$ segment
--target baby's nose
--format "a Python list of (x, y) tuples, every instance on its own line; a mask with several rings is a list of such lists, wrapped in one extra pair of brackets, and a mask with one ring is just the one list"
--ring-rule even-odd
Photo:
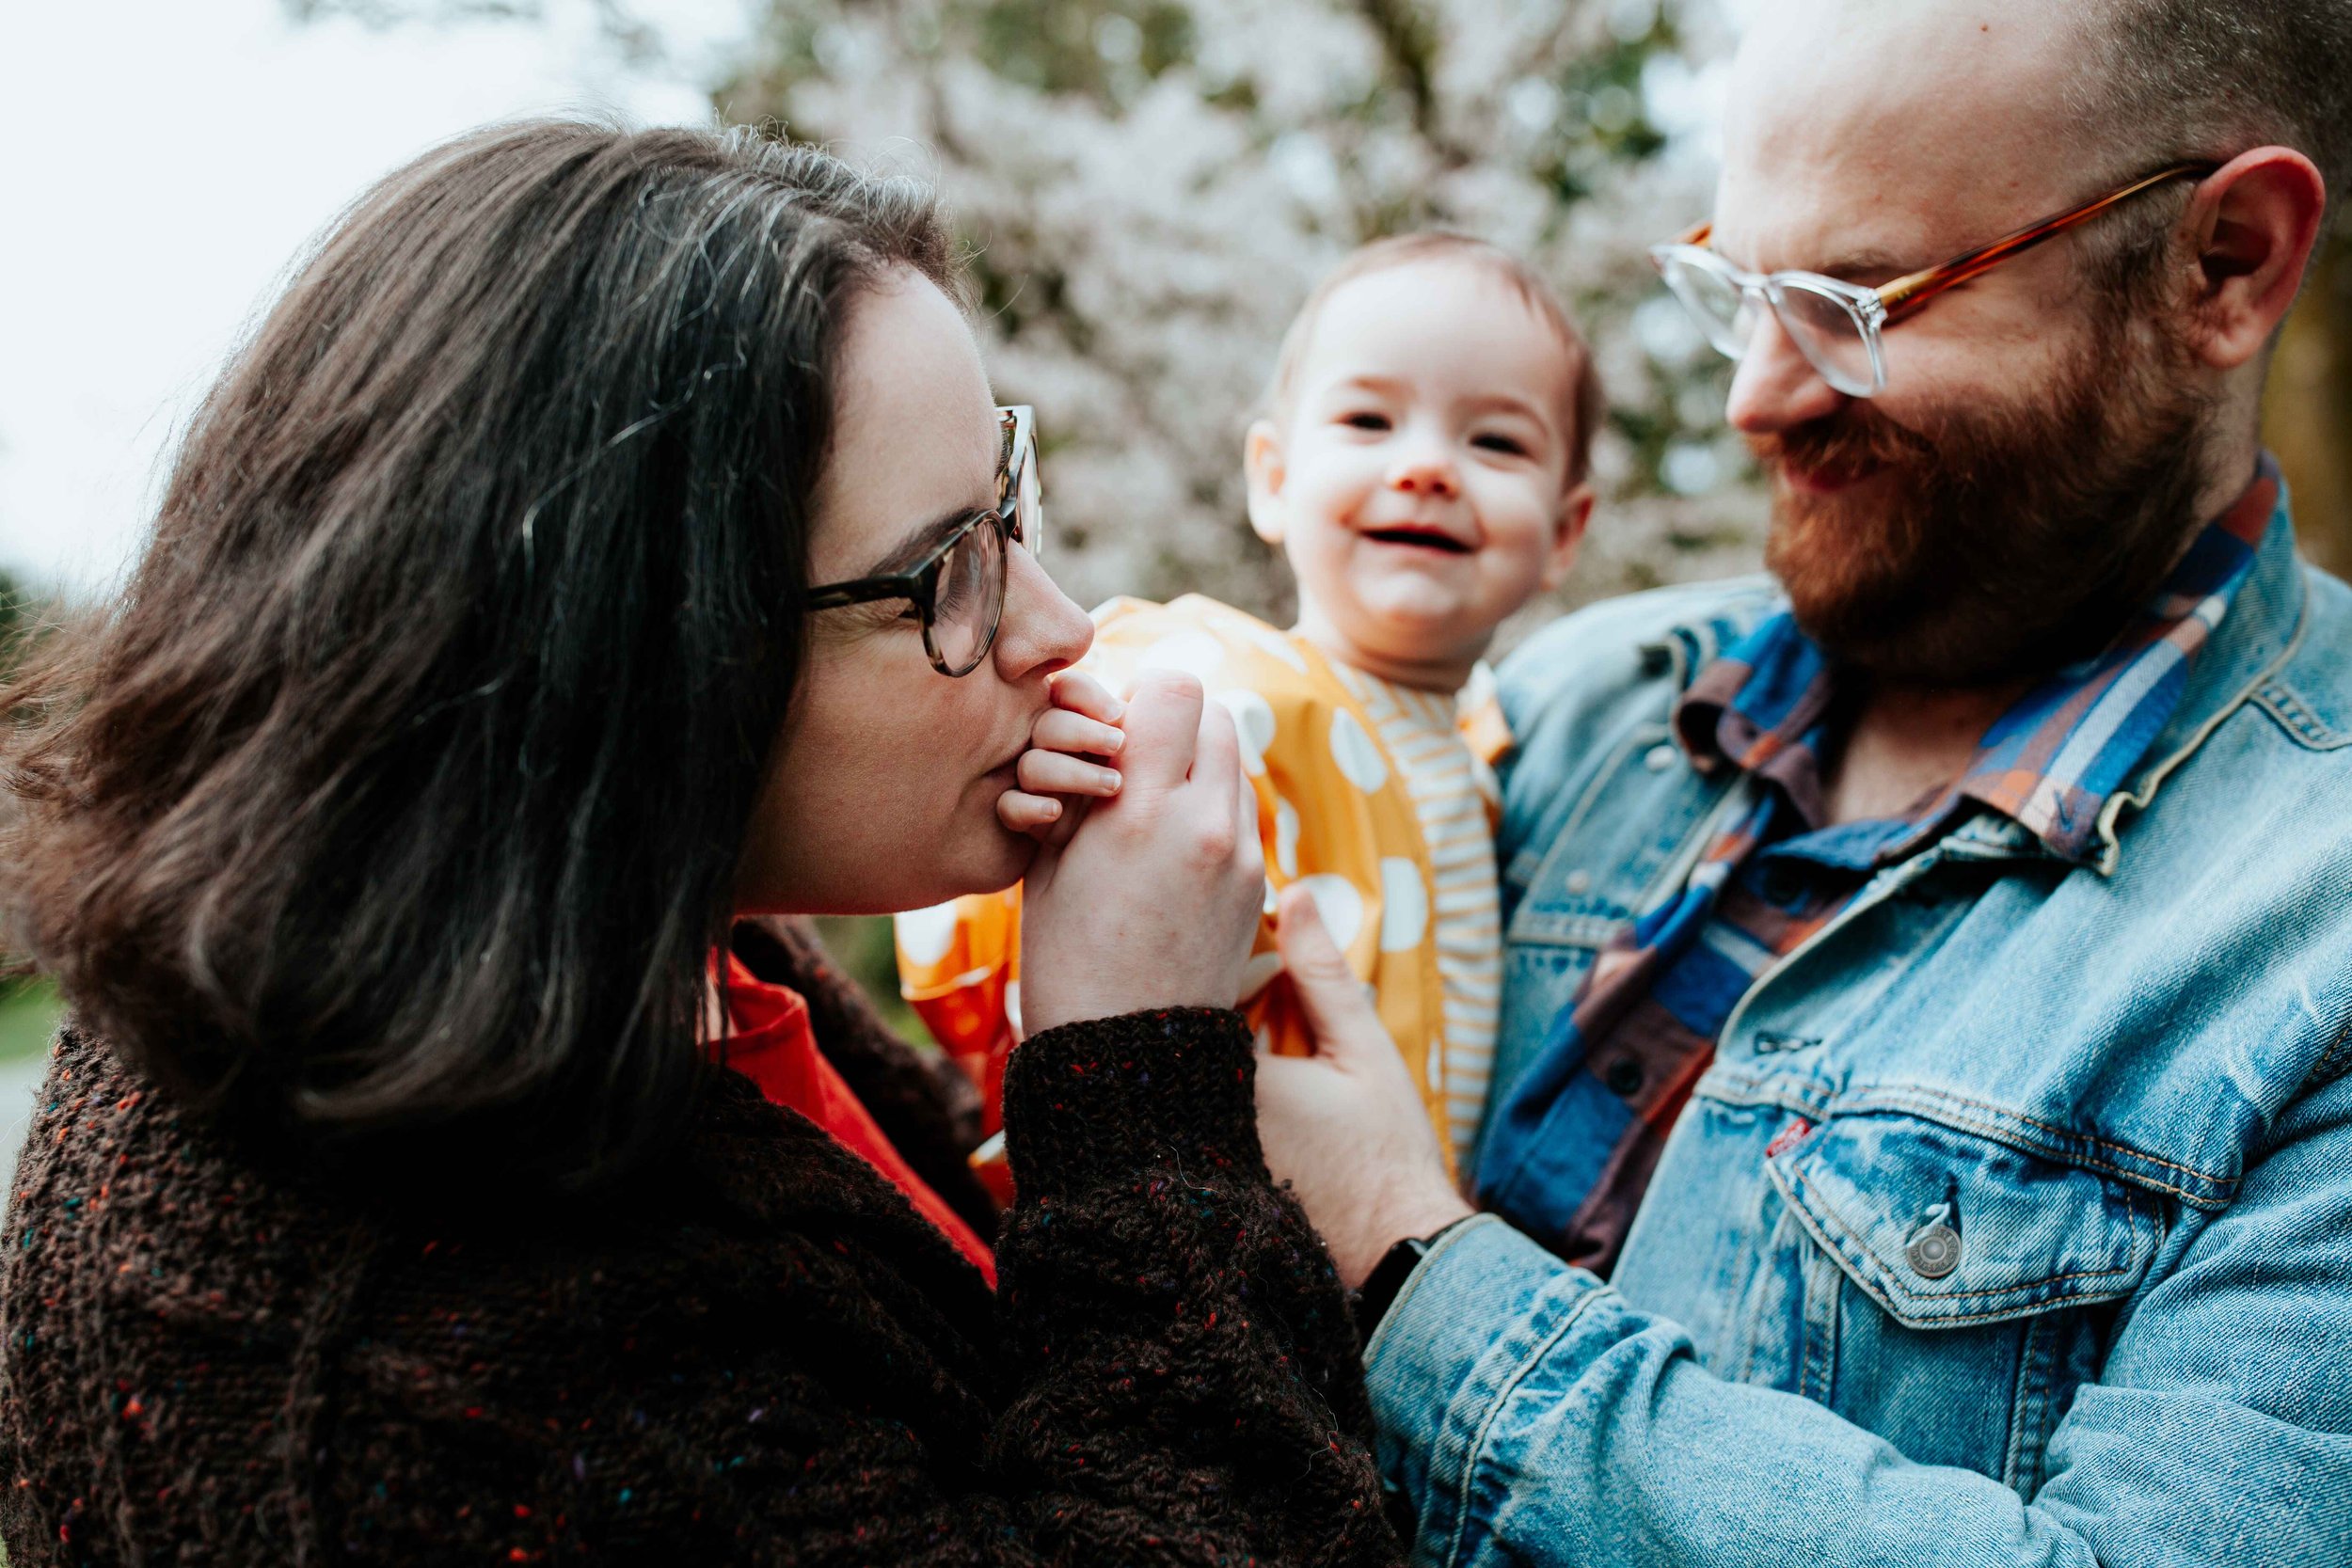
[(1401, 462), (1390, 475), (1391, 487), (1408, 494), (1453, 495), (1458, 488), (1458, 480), (1450, 462), (1437, 456), (1422, 456)]

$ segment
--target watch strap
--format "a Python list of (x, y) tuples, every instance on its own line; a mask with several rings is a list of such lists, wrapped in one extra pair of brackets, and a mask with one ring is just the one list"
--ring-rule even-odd
[(1427, 1237), (1409, 1237), (1397, 1241), (1383, 1255), (1352, 1299), (1351, 1307), (1361, 1344), (1368, 1347), (1374, 1334), (1420, 1262), (1446, 1234), (1475, 1215), (1456, 1219)]

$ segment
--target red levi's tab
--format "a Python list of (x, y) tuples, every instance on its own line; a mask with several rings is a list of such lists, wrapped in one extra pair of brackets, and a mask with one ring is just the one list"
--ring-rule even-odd
[(1802, 1117), (1792, 1117), (1766, 1147), (1765, 1156), (1769, 1161), (1799, 1143), (1813, 1131), (1813, 1123)]
[(977, 1267), (993, 1289), (995, 1276), (993, 1250), (906, 1163), (845, 1081), (816, 1046), (804, 999), (789, 988), (761, 980), (730, 953), (724, 957), (729, 1034), (710, 1047), (713, 1059), (751, 1079), (771, 1102), (800, 1113), (865, 1161), (906, 1196), (914, 1207)]

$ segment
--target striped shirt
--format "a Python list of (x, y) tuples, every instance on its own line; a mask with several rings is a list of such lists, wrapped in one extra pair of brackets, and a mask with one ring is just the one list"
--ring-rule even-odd
[(1458, 1160), (1466, 1161), (1485, 1109), (1495, 1047), (1502, 974), (1500, 898), (1490, 812), (1497, 798), (1493, 773), (1474, 756), (1460, 729), (1455, 697), (1406, 688), (1334, 661), (1334, 666), (1375, 726), (1377, 737), (1405, 782), (1428, 848), (1433, 875), (1437, 960), (1443, 994), (1442, 1046), (1428, 1058), (1440, 1077), (1448, 1132)]
[(1482, 1146), (1476, 1183), (1479, 1198), (1569, 1260), (1606, 1275), (1613, 1267), (1672, 1127), (1711, 1062), (1720, 1032), (1756, 979), (1841, 914), (1878, 871), (1930, 847), (1972, 816), (1995, 812), (2032, 832), (2051, 855), (2067, 863), (2104, 864), (2107, 840), (2100, 828), (2111, 800), (2177, 708), (2192, 664), (2245, 579), (2281, 495), (2279, 473), (2266, 458), (2250, 490), (2200, 534), (2150, 605), (2105, 652), (2049, 676), (1990, 727), (1960, 778), (1893, 816), (1832, 824), (1826, 820), (1822, 763), (1836, 736), (1837, 671), (1784, 610), (1700, 673), (1673, 713), (1676, 739), (1702, 773), (1740, 772), (1740, 805), (1678, 892), (1621, 932), (1597, 958), (1576, 998), (1499, 1107)]

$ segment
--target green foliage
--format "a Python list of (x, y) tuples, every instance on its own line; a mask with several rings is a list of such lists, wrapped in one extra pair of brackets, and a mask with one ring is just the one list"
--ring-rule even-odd
[[(54, 987), (40, 977), (10, 974), (15, 961), (5, 949), (0, 949), (0, 1061), (45, 1051), (62, 1007)], [(4, 683), (42, 621), (44, 601), (4, 568), (0, 568), (0, 683)]]
[(824, 945), (843, 970), (859, 983), (885, 1020), (903, 1038), (928, 1048), (932, 1045), (931, 1037), (911, 1006), (903, 1000), (898, 989), (893, 926), (889, 917), (831, 916), (818, 918), (813, 922)]
[(0, 1063), (46, 1053), (63, 1007), (55, 987), (43, 979), (0, 979)]
[(4, 568), (0, 568), (0, 677), (4, 677), (19, 655), (21, 643), (31, 621), (31, 594)]
[(1107, 107), (1124, 106), (1148, 84), (1176, 66), (1190, 63), (1193, 52), (1193, 19), (1184, 6), (1166, 0), (980, 0), (958, 29), (969, 35), (973, 55), (1007, 81), (1039, 92), (1085, 94)]

